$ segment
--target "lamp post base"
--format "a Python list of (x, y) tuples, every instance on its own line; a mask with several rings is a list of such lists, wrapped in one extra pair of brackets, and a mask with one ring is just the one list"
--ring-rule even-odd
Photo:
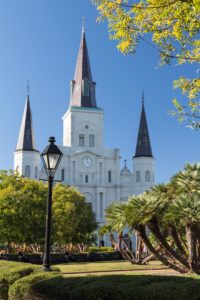
[(50, 266), (44, 266), (43, 264), (43, 271), (48, 272), (52, 272), (52, 270)]

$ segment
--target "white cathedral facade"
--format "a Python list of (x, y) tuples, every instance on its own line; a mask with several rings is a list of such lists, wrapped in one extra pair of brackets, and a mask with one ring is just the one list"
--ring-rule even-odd
[[(104, 144), (104, 113), (103, 109), (98, 107), (95, 95), (95, 83), (92, 77), (86, 40), (84, 31), (83, 30), (79, 50), (74, 78), (71, 82), (70, 87), (70, 103), (68, 109), (62, 118), (63, 122), (63, 145), (58, 146), (63, 153), (63, 156), (56, 174), (56, 179), (61, 179), (64, 184), (74, 186), (82, 193), (91, 204), (96, 216), (97, 221), (100, 225), (104, 223), (104, 209), (110, 205), (113, 201), (126, 201), (132, 194), (139, 194), (148, 189), (154, 185), (154, 158), (152, 153), (150, 140), (143, 101), (137, 141), (135, 153), (132, 160), (132, 170), (129, 170), (125, 162), (124, 168), (120, 169), (120, 154), (119, 149), (114, 149), (106, 148)], [(27, 97), (16, 149), (14, 153), (14, 169), (24, 176), (34, 179), (45, 178), (45, 171), (41, 169), (40, 154), (35, 145), (29, 95)]]

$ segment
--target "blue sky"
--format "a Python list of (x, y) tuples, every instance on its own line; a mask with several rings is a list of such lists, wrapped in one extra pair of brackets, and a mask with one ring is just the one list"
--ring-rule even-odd
[(81, 17), (86, 16), (86, 35), (92, 70), (93, 78), (97, 83), (97, 105), (105, 110), (105, 145), (109, 147), (120, 148), (122, 160), (126, 158), (131, 169), (132, 165), (131, 159), (135, 150), (141, 107), (141, 94), (143, 88), (145, 95), (145, 105), (153, 153), (156, 159), (156, 182), (164, 182), (183, 167), (186, 162), (194, 162), (199, 160), (200, 150), (199, 132), (194, 131), (178, 124), (176, 119), (169, 116), (168, 112), (172, 107), (171, 101), (175, 95), (181, 97), (172, 87), (172, 81), (183, 74), (189, 77), (194, 75), (194, 66), (166, 66), (158, 69), (158, 53), (152, 48), (145, 44), (139, 46), (135, 55), (124, 56), (117, 51), (115, 42), (108, 39), (106, 23), (96, 24), (97, 12), (88, 0), (69, 1), (65, 0), (17, 0), (0, 0), (0, 142), (0, 169), (9, 169), (13, 167), (13, 152), (16, 146), (20, 124), (25, 103), (27, 77), (30, 81), (30, 96), (36, 142), (38, 150), (43, 150), (50, 135), (55, 135), (58, 144), (62, 144), (62, 116), (68, 108), (69, 98), (69, 83), (74, 74), (81, 33)]

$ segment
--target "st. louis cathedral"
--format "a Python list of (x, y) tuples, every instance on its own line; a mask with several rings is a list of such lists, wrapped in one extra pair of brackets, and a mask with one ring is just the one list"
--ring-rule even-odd
[[(126, 201), (133, 194), (139, 194), (148, 189), (154, 184), (154, 158), (152, 154), (151, 146), (144, 106), (144, 99), (142, 99), (142, 107), (136, 149), (133, 159), (132, 170), (127, 167), (126, 162), (123, 168), (120, 170), (120, 154), (119, 149), (114, 149), (106, 148), (104, 144), (104, 110), (98, 106), (95, 93), (96, 83), (93, 81), (88, 52), (85, 34), (83, 29), (74, 78), (70, 83), (70, 104), (62, 119), (63, 123), (63, 145), (58, 146), (64, 154), (56, 174), (56, 179), (61, 179), (64, 184), (75, 186), (80, 192), (84, 194), (88, 202), (90, 202), (96, 215), (97, 222), (100, 224), (104, 223), (104, 209), (110, 205), (113, 201)], [(40, 157), (40, 153), (36, 148), (33, 130), (32, 116), (29, 95), (27, 97), (20, 130), (16, 149), (14, 153), (14, 169), (24, 176), (34, 179), (45, 178), (45, 171), (41, 168)]]

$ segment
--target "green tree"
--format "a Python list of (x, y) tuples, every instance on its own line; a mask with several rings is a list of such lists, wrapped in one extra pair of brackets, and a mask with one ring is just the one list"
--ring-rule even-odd
[[(200, 42), (198, 38), (200, 27), (200, 0), (146, 0), (140, 0), (136, 1), (128, 0), (91, 0), (96, 6), (99, 13), (98, 20), (107, 20), (109, 33), (110, 38), (119, 41), (117, 47), (123, 54), (134, 53), (139, 42), (143, 41), (158, 51), (160, 55), (160, 64), (170, 63), (172, 59), (179, 65), (188, 63), (196, 65), (200, 60)], [(181, 102), (176, 99), (172, 100), (176, 109), (171, 113), (177, 115), (180, 121), (187, 120), (192, 127), (199, 128), (200, 124), (198, 120), (200, 117), (200, 103), (199, 99), (200, 89), (200, 80), (197, 74), (198, 68), (191, 79), (183, 76), (174, 81), (174, 88), (180, 88), (183, 94), (189, 98), (186, 102), (184, 97)], [(149, 40), (150, 36), (151, 42)]]
[(43, 243), (44, 239), (45, 214), (46, 206), (47, 189), (43, 183), (20, 177), (17, 175), (8, 175), (4, 172), (0, 174), (0, 241), (3, 243), (9, 243), (13, 242), (17, 244), (21, 244), (26, 243), (30, 245), (39, 244)]
[[(149, 191), (137, 196), (130, 198), (127, 204), (123, 206), (116, 204), (111, 206), (107, 212), (107, 219), (113, 230), (121, 231), (128, 227), (130, 230), (135, 231), (145, 244), (149, 251), (163, 263), (173, 269), (183, 273), (192, 272), (200, 274), (200, 199), (199, 186), (200, 164), (193, 165), (187, 164), (184, 169), (173, 177), (169, 184), (156, 186)], [(149, 232), (152, 234), (147, 234), (147, 227)], [(132, 262), (134, 261), (126, 257)], [(140, 262), (145, 262), (145, 259)]]
[(60, 244), (70, 244), (74, 245), (85, 244), (89, 244), (94, 241), (94, 236), (93, 232), (97, 227), (96, 219), (91, 207), (91, 204), (86, 202), (85, 197), (79, 192), (75, 188), (67, 186), (61, 184), (57, 184), (54, 188), (53, 193), (53, 229), (54, 241)]
[[(34, 252), (35, 248), (34, 245), (43, 245), (44, 243), (45, 224), (47, 193), (47, 185), (41, 182), (21, 177), (16, 174), (11, 174), (4, 172), (0, 172), (0, 243), (14, 243), (18, 245), (26, 244), (31, 247)], [(93, 232), (97, 226), (96, 220), (90, 204), (85, 201), (85, 197), (74, 188), (58, 184), (53, 188), (53, 220), (52, 224), (53, 230), (52, 241), (62, 244), (70, 243), (76, 245), (81, 243), (88, 244), (95, 239)]]

